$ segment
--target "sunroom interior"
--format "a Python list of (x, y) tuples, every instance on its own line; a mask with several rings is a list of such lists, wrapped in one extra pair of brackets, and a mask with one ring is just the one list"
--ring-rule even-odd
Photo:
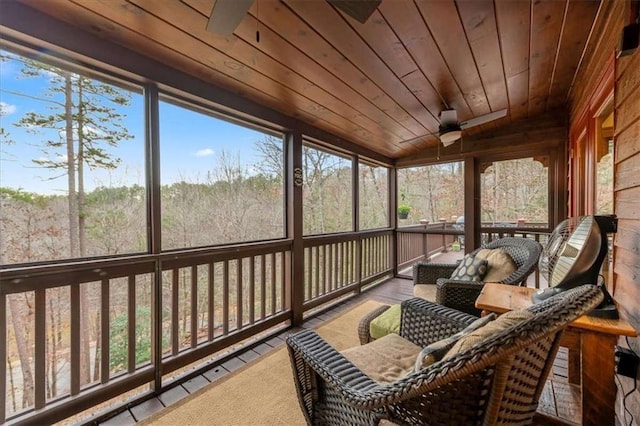
[[(0, 360), (0, 421), (9, 423), (91, 422), (117, 412), (129, 401), (145, 401), (242, 350), (302, 324), (324, 310), (387, 284), (409, 283), (414, 262), (457, 257), (501, 236), (521, 236), (541, 242), (568, 216), (615, 214), (619, 221), (603, 276), (625, 322), (640, 330), (640, 222), (638, 218), (640, 191), (640, 54), (637, 48), (639, 7), (636, 0), (469, 1), (382, 0), (363, 24), (329, 0), (255, 0), (229, 35), (206, 29), (219, 0), (9, 0), (0, 2), (1, 99), (0, 190)], [(627, 425), (640, 418), (640, 398), (635, 378), (617, 375), (601, 392), (615, 399), (596, 418)], [(462, 137), (445, 146), (440, 139), (445, 116), (454, 111)], [(616, 343), (640, 354), (638, 339), (621, 337)], [(548, 284), (537, 271), (526, 284), (540, 289)], [(465, 123), (487, 115), (493, 119), (466, 128)], [(509, 181), (512, 192), (500, 192), (497, 183)]]

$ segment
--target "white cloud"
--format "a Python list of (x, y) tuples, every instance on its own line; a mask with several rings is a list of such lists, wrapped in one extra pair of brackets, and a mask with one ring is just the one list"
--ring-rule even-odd
[(195, 154), (196, 157), (206, 157), (214, 155), (214, 150), (210, 148), (205, 148), (207, 149), (198, 150)]
[(0, 102), (0, 115), (3, 116), (12, 114), (16, 112), (17, 108), (15, 105), (4, 103), (6, 102)]

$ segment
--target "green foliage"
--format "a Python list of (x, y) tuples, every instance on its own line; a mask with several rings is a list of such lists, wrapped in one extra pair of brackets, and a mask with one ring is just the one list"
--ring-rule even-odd
[(48, 197), (38, 194), (27, 192), (25, 192), (20, 189), (15, 189), (4, 187), (0, 187), (0, 199), (7, 199), (11, 200), (20, 201), (34, 206), (41, 207), (41, 208), (45, 206)]
[[(128, 364), (128, 318), (126, 312), (116, 316), (111, 322), (109, 333), (110, 336), (109, 361), (111, 371), (121, 371), (126, 369)], [(136, 312), (135, 343), (136, 365), (151, 361), (152, 340), (151, 342), (151, 310), (147, 307), (137, 307)]]
[(411, 211), (411, 207), (409, 205), (403, 204), (398, 206), (397, 210), (399, 214), (407, 214)]

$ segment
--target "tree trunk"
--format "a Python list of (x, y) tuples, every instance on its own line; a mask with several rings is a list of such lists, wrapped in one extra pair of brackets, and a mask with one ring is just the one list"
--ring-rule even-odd
[(11, 319), (14, 327), (14, 331), (23, 378), (23, 385), (22, 408), (26, 408), (33, 407), (34, 403), (34, 383), (33, 374), (31, 368), (28, 345), (24, 331), (23, 316), (20, 311), (19, 301), (14, 293), (7, 296), (9, 303), (9, 307), (11, 315)]
[(70, 252), (70, 257), (75, 258), (79, 256), (79, 244), (78, 205), (76, 189), (76, 176), (75, 157), (73, 135), (73, 108), (72, 97), (73, 93), (71, 75), (70, 73), (65, 73), (65, 103), (66, 125), (65, 129), (66, 133), (67, 163), (68, 185), (68, 206), (69, 210), (68, 214), (69, 224)]
[(79, 251), (81, 257), (86, 257), (86, 237), (85, 200), (84, 177), (84, 127), (83, 84), (83, 77), (79, 77), (78, 82), (78, 98), (77, 131), (78, 136), (77, 155), (77, 159), (76, 164), (77, 168), (78, 190), (78, 225)]
[(10, 392), (12, 412), (16, 412), (17, 410), (17, 405), (15, 391), (15, 386), (13, 372), (13, 366), (12, 362), (11, 357), (7, 357), (7, 365), (9, 377)]
[(96, 317), (94, 328), (95, 332), (94, 332), (96, 340), (95, 350), (94, 365), (94, 369), (93, 380), (97, 382), (100, 378), (101, 352), (101, 314), (100, 310), (97, 310), (95, 319)]
[[(55, 321), (53, 298), (48, 296), (49, 306), (49, 311), (50, 329), (49, 342), (47, 346), (48, 358), (48, 378), (49, 376), (48, 385), (48, 397), (53, 399), (57, 394), (57, 344), (56, 319)], [(59, 301), (58, 299), (58, 309), (59, 307)]]

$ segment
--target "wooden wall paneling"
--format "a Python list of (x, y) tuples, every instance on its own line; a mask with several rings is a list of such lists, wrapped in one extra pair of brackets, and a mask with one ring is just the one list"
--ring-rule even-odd
[(510, 107), (509, 115), (513, 121), (528, 117), (528, 92), (530, 75), (529, 70), (529, 55), (522, 52), (529, 52), (531, 16), (531, 6), (529, 2), (508, 1), (495, 3), (498, 32), (504, 64), (504, 68)]
[[(625, 300), (630, 302), (640, 300), (640, 292), (637, 284), (637, 276), (633, 275), (636, 272), (635, 269), (626, 267), (634, 264), (635, 254), (632, 253), (628, 257), (625, 257), (628, 251), (622, 249), (617, 249), (618, 255), (616, 256), (616, 260), (613, 268), (616, 269), (615, 277), (616, 286), (613, 295), (620, 309), (620, 315), (629, 322), (637, 331), (637, 324), (640, 324), (640, 309), (638, 309), (638, 304), (633, 303), (624, 304)], [(640, 349), (639, 339), (629, 339), (637, 354)], [(617, 259), (617, 256), (623, 257), (622, 262)], [(636, 391), (637, 395), (640, 395), (640, 392)], [(620, 271), (618, 273), (617, 268), (620, 268)], [(638, 406), (636, 409), (640, 409)]]
[(586, 50), (588, 54), (583, 57), (580, 67), (569, 94), (570, 104), (570, 118), (572, 122), (576, 120), (577, 115), (581, 113), (598, 84), (600, 77), (608, 62), (614, 54), (622, 25), (620, 19), (624, 10), (624, 1), (603, 1), (599, 10), (592, 34), (587, 44)]
[[(129, 0), (134, 4), (149, 13), (185, 32), (189, 32), (203, 43), (221, 52), (225, 52), (238, 63), (252, 63), (258, 72), (290, 89), (295, 95), (287, 95), (292, 100), (297, 96), (306, 98), (318, 104), (313, 109), (320, 115), (332, 114), (339, 121), (339, 125), (351, 133), (358, 134), (361, 138), (377, 142), (378, 148), (383, 152), (390, 152), (386, 145), (399, 140), (397, 136), (391, 134), (342, 100), (300, 75), (291, 71), (281, 63), (255, 49), (249, 44), (235, 36), (223, 37), (211, 33), (205, 30), (207, 18), (196, 11), (179, 3), (138, 0)], [(337, 117), (343, 117), (342, 121)]]
[(640, 160), (634, 156), (620, 162), (615, 165), (614, 178), (614, 191), (618, 191), (635, 187), (640, 185)]
[[(618, 277), (615, 293), (615, 297), (617, 301), (626, 300), (640, 300), (640, 286), (636, 285), (625, 285), (622, 280), (626, 280), (629, 283), (636, 283), (640, 278), (640, 265), (637, 261), (638, 255), (631, 250), (621, 247), (626, 241), (621, 239), (614, 242), (617, 248), (614, 268), (615, 272)], [(637, 304), (630, 304), (626, 308), (627, 313), (635, 317), (635, 324), (640, 323), (640, 306)]]
[[(475, 116), (490, 113), (490, 106), (485, 92), (482, 87), (481, 80), (475, 63), (472, 58), (470, 48), (454, 2), (450, 0), (436, 2), (425, 0), (418, 0), (416, 3), (423, 19), (431, 30), (431, 34), (437, 46), (469, 105)], [(496, 126), (485, 125), (481, 127), (490, 129)]]
[(640, 153), (640, 120), (633, 123), (621, 133), (615, 136), (614, 162), (617, 163), (637, 154)]
[[(376, 54), (341, 17), (328, 2), (311, 2), (303, 0), (286, 0), (286, 5), (314, 31), (333, 46), (340, 46), (344, 50), (338, 52), (342, 57), (343, 62), (346, 56), (363, 74), (387, 94), (393, 94), (399, 105), (422, 127), (417, 130), (416, 136), (438, 130), (438, 121), (431, 113), (425, 110), (413, 93), (412, 93), (396, 79), (394, 74)], [(276, 8), (284, 8), (273, 0), (261, 0), (260, 5), (260, 19), (262, 19), (262, 11), (265, 7), (265, 2), (268, 6), (273, 3)]]
[(599, 9), (600, 4), (600, 0), (570, 0), (566, 11), (565, 22), (560, 41), (556, 66), (554, 68), (554, 73), (549, 95), (547, 101), (548, 105), (553, 106), (566, 103), (569, 88), (572, 82), (591, 30), (591, 26), (585, 25), (585, 22), (592, 22)]
[[(635, 87), (629, 92), (628, 96), (622, 97), (627, 93), (622, 93), (621, 89), (616, 91), (616, 96), (615, 123), (616, 134), (621, 135), (626, 129), (637, 121), (640, 117), (640, 83), (639, 85), (640, 79), (635, 82)], [(624, 99), (619, 104), (617, 100), (619, 92), (620, 93), (620, 97)], [(625, 87), (631, 88), (630, 84)]]
[(563, 20), (565, 13), (566, 1), (550, 1), (533, 2), (532, 8), (530, 67), (529, 92), (529, 117), (536, 115), (544, 110), (551, 83), (556, 60)]
[[(636, 219), (621, 219), (618, 224), (618, 230), (615, 236), (615, 247), (625, 250), (637, 256), (636, 253), (640, 253), (640, 226), (639, 228), (640, 222)], [(640, 287), (636, 280), (634, 285)], [(624, 300), (618, 300), (619, 302), (624, 304)], [(632, 276), (630, 278), (636, 279), (638, 277)]]
[(635, 186), (627, 189), (622, 189), (617, 191), (614, 206), (614, 210), (619, 219), (635, 219), (640, 218), (640, 187)]
[(497, 28), (494, 5), (492, 0), (481, 0), (483, 1), (463, 2), (457, 2), (458, 11), (461, 17), (464, 29), (472, 51), (476, 64), (491, 110), (500, 110), (509, 106), (500, 46)]
[[(614, 212), (619, 215), (618, 231), (614, 238), (614, 296), (618, 302), (623, 314), (636, 330), (640, 330), (640, 262), (640, 183), (640, 155), (638, 148), (640, 141), (640, 49), (636, 49), (633, 55), (619, 58), (616, 63), (615, 105), (614, 114), (615, 155), (614, 168)], [(628, 24), (629, 2), (625, 1), (615, 9), (617, 21), (611, 30), (619, 37), (622, 25)], [(632, 413), (640, 413), (640, 391), (636, 390), (626, 401), (627, 409)], [(630, 344), (636, 353), (640, 352), (640, 339), (629, 339)], [(626, 412), (619, 406), (618, 417), (623, 423), (627, 421)], [(629, 386), (620, 388), (620, 393), (626, 394), (629, 390)]]
[(440, 52), (431, 34), (425, 24), (414, 2), (406, 1), (387, 2), (383, 1), (378, 9), (382, 18), (391, 25), (400, 41), (422, 72), (438, 92), (448, 107), (456, 109), (460, 120), (467, 119), (482, 113), (476, 111), (469, 105)]
[(637, 70), (640, 69), (640, 55), (634, 55), (618, 58), (616, 66), (616, 78), (617, 82), (616, 93), (616, 104), (619, 105), (624, 103), (638, 85), (640, 85), (640, 75), (638, 75)]

